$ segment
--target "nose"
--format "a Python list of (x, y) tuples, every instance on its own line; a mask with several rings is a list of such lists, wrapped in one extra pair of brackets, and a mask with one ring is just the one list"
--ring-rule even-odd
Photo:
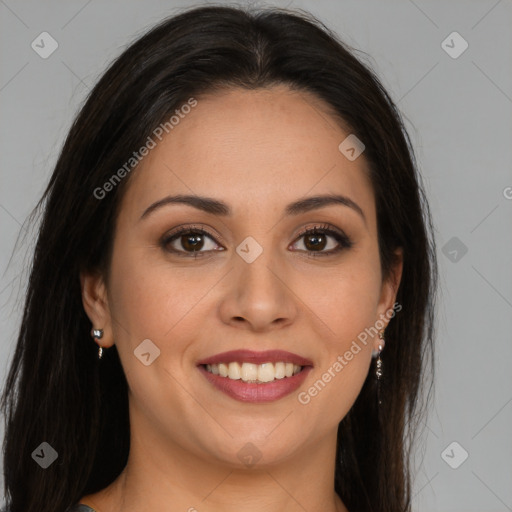
[(235, 268), (230, 273), (229, 284), (224, 293), (220, 307), (220, 314), (224, 323), (258, 332), (270, 331), (293, 323), (298, 312), (298, 299), (293, 292), (292, 273), (283, 269), (283, 265), (278, 265), (270, 252), (264, 250), (258, 258), (250, 264), (237, 255), (234, 261)]

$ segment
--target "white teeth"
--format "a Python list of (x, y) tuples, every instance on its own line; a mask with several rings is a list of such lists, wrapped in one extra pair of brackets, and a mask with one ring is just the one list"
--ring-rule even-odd
[(275, 372), (273, 363), (268, 362), (270, 363), (266, 363), (259, 365), (258, 370), (258, 380), (261, 382), (268, 382), (273, 381), (275, 376)]
[(274, 366), (275, 366), (275, 378), (277, 379), (281, 379), (285, 377), (285, 363), (281, 362), (277, 362)]
[(228, 377), (233, 380), (239, 380), (241, 377), (241, 369), (239, 363), (235, 362), (231, 362), (229, 365), (228, 373)]
[(241, 379), (246, 382), (250, 381), (254, 381), (258, 380), (258, 365), (250, 363), (243, 363), (241, 369)]
[(291, 377), (297, 374), (302, 370), (301, 366), (290, 363), (279, 362), (273, 363), (269, 362), (261, 364), (230, 362), (229, 364), (222, 363), (216, 364), (206, 364), (206, 370), (210, 373), (235, 380), (241, 380), (245, 382), (260, 383), (272, 382), (276, 379), (282, 379), (286, 377)]
[[(219, 375), (223, 377), (227, 377), (228, 375), (228, 367), (226, 364), (222, 363), (218, 364), (218, 369)], [(214, 366), (216, 365), (211, 365)]]

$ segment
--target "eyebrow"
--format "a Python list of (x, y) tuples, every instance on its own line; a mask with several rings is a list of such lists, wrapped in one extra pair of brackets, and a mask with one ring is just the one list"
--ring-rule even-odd
[[(142, 220), (158, 209), (171, 204), (184, 204), (205, 212), (211, 214), (226, 217), (232, 216), (232, 210), (229, 205), (222, 201), (212, 198), (194, 195), (175, 195), (165, 197), (151, 204), (142, 214), (139, 220)], [(366, 218), (363, 211), (359, 205), (351, 199), (342, 195), (330, 194), (307, 197), (294, 202), (287, 205), (284, 211), (285, 215), (294, 216), (314, 210), (333, 205), (342, 205), (350, 208), (358, 213), (362, 218), (366, 225)]]

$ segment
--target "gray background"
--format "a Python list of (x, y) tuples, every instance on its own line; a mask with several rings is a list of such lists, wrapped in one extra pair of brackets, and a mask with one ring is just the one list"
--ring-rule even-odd
[[(436, 363), (435, 401), (425, 428), (425, 441), (417, 451), (414, 509), (420, 511), (512, 511), (512, 342), (512, 247), (511, 226), (512, 188), (512, 4), (511, 0), (451, 1), (275, 1), (272, 5), (310, 10), (351, 45), (363, 51), (403, 113), (414, 144), (434, 216), (441, 274)], [(42, 193), (77, 108), (110, 61), (138, 35), (165, 16), (175, 13), (177, 8), (201, 4), (171, 1), (44, 1), (0, 0), (1, 103), (0, 242), (0, 378), (4, 379), (8, 363), (13, 354), (28, 266), (26, 251), (32, 247), (34, 236), (29, 230), (26, 243), (13, 252), (15, 242), (26, 217)], [(59, 43), (58, 50), (44, 60), (30, 47), (33, 40), (45, 30)], [(454, 60), (440, 45), (455, 30), (470, 44), (467, 50)], [(461, 465), (463, 449), (470, 455)], [(461, 44), (447, 40), (456, 51)]]

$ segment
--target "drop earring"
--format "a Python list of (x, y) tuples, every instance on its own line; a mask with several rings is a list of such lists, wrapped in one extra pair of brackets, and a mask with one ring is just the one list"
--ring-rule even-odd
[(381, 380), (383, 373), (383, 365), (381, 357), (381, 353), (384, 347), (385, 343), (384, 334), (384, 329), (379, 332), (379, 338), (380, 340), (378, 348), (376, 365), (376, 369), (375, 373), (377, 381), (377, 397), (378, 405), (381, 406), (380, 390), (380, 386)]
[(380, 341), (378, 349), (378, 353), (376, 365), (376, 376), (379, 381), (383, 375), (382, 366), (381, 353), (384, 347), (385, 342), (384, 337), (384, 330), (383, 330), (379, 332), (379, 337)]
[[(91, 335), (94, 339), (97, 344), (98, 340), (102, 338), (104, 333), (103, 329), (96, 329), (94, 327), (91, 331)], [(98, 359), (102, 359), (103, 349), (100, 345), (99, 347), (98, 354)]]

